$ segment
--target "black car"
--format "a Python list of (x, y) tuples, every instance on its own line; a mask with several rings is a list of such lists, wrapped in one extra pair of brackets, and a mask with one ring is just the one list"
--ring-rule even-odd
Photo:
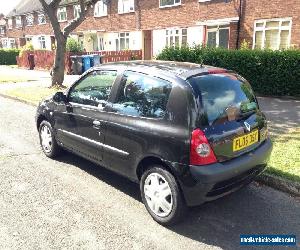
[(48, 157), (53, 158), (65, 149), (140, 183), (141, 197), (150, 215), (159, 223), (167, 225), (177, 222), (184, 214), (189, 206), (195, 206), (228, 194), (249, 183), (264, 170), (272, 149), (272, 145), (268, 135), (266, 118), (259, 108), (257, 100), (248, 82), (236, 73), (224, 69), (187, 63), (156, 61), (133, 61), (107, 64), (89, 70), (64, 93), (60, 92), (41, 102), (37, 110), (36, 123), (39, 132), (41, 147)]

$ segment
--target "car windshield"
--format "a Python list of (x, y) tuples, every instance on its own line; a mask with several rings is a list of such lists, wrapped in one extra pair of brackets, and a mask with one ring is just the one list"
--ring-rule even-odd
[(188, 79), (194, 90), (196, 95), (203, 107), (204, 111), (203, 117), (209, 125), (223, 123), (227, 121), (237, 120), (249, 115), (256, 111), (258, 108), (257, 102), (249, 83), (244, 79), (238, 75), (233, 73), (223, 73), (221, 74), (215, 74), (196, 76)]

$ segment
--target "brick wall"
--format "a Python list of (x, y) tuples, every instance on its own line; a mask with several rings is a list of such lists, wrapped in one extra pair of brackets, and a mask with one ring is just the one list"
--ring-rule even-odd
[[(159, 0), (139, 0), (136, 4), (136, 11), (132, 13), (118, 14), (117, 0), (111, 0), (111, 5), (108, 6), (108, 16), (104, 17), (93, 17), (94, 9), (89, 7), (86, 20), (79, 26), (75, 32), (94, 30), (106, 32), (110, 32), (131, 31), (140, 29), (143, 30), (150, 30), (171, 27), (183, 27), (194, 26), (200, 21), (228, 18), (238, 16), (239, 4), (240, 0), (213, 0), (199, 4), (198, 0), (182, 0), (182, 5), (176, 7), (166, 8), (159, 8)], [(293, 24), (292, 29), (292, 38), (291, 43), (300, 46), (300, 0), (288, 0), (285, 2), (281, 0), (243, 0), (244, 4), (243, 9), (243, 18), (241, 22), (240, 42), (245, 39), (252, 44), (254, 20), (259, 19), (285, 17), (292, 17)], [(43, 25), (37, 25), (37, 14), (35, 14), (35, 25), (31, 27), (25, 26), (21, 28), (7, 31), (7, 37), (23, 37), (26, 35), (49, 35), (53, 33), (49, 21)], [(235, 48), (237, 33), (237, 23), (230, 24), (230, 48)], [(68, 20), (73, 17), (73, 6), (67, 6)], [(60, 23), (63, 26), (67, 23)]]
[(243, 7), (244, 8), (243, 15), (241, 30), (241, 41), (244, 39), (251, 43), (252, 47), (253, 37), (254, 21), (260, 19), (281, 18), (292, 17), (292, 30), (291, 45), (295, 45), (300, 47), (300, 0), (290, 0), (286, 1), (278, 0), (246, 0)]

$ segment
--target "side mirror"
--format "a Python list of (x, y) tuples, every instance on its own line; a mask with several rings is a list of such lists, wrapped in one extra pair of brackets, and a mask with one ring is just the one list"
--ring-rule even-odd
[(61, 103), (66, 103), (67, 101), (66, 95), (62, 92), (58, 92), (53, 96), (53, 100), (56, 102)]

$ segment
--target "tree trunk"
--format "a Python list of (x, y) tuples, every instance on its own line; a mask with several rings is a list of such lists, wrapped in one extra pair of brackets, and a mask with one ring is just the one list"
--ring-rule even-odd
[(65, 61), (66, 47), (66, 43), (67, 39), (63, 36), (62, 36), (58, 38), (57, 39), (57, 46), (55, 54), (55, 60), (54, 65), (52, 71), (52, 86), (53, 86), (57, 85), (62, 86), (64, 79)]

